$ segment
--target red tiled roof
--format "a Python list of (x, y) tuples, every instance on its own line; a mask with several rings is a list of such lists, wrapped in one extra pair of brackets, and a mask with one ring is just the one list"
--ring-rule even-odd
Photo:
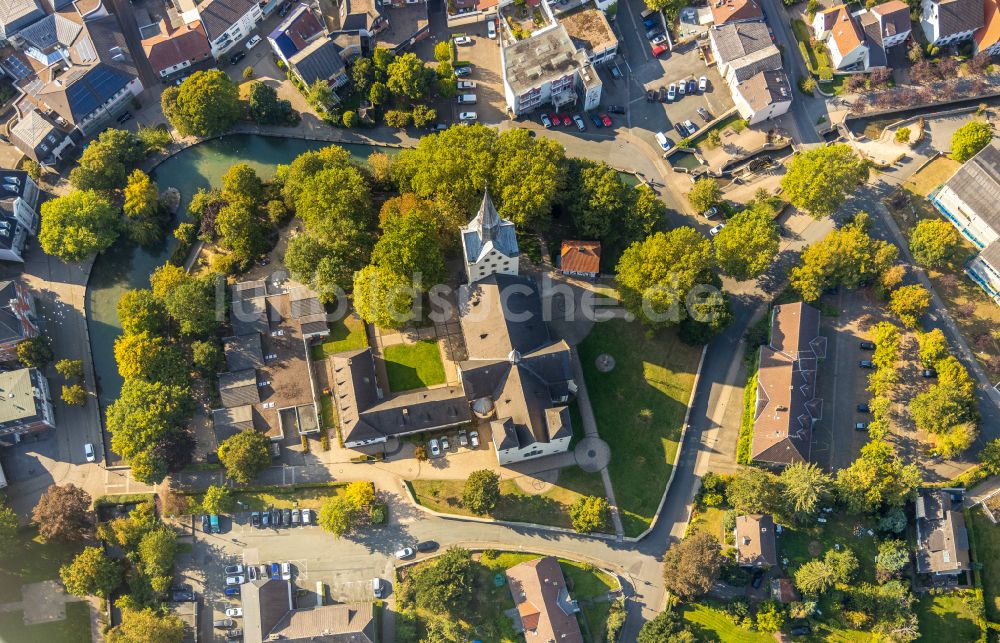
[(195, 21), (176, 30), (172, 29), (167, 21), (162, 20), (160, 24), (161, 30), (159, 34), (143, 40), (142, 45), (151, 66), (157, 73), (185, 61), (198, 61), (211, 56), (211, 49), (204, 29), (200, 21)]
[(561, 252), (560, 270), (564, 272), (591, 273), (596, 274), (600, 272), (601, 242), (595, 241), (566, 240), (562, 243)]
[(716, 25), (722, 25), (730, 22), (734, 22), (759, 19), (763, 18), (763, 14), (759, 6), (755, 0), (710, 0), (709, 4), (713, 16), (713, 20)]

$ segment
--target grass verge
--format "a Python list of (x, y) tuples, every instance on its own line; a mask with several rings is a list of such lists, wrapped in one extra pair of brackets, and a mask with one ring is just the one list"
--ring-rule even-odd
[[(597, 324), (578, 349), (600, 435), (610, 446), (612, 454), (609, 471), (618, 501), (625, 534), (634, 537), (648, 528), (658, 507), (671, 472), (700, 354), (700, 348), (688, 346), (680, 342), (672, 329), (649, 336), (639, 323), (615, 320)], [(606, 374), (595, 367), (598, 355), (609, 353), (615, 360), (615, 368)]]
[(710, 601), (706, 601), (697, 603), (685, 604), (682, 609), (682, 616), (700, 640), (705, 641), (738, 641), (742, 643), (765, 643), (774, 641), (774, 635), (749, 630), (734, 624), (732, 620), (721, 607)]
[(314, 361), (318, 361), (336, 353), (363, 348), (367, 346), (367, 339), (363, 322), (352, 314), (348, 314), (344, 319), (328, 323), (331, 333), (323, 342), (310, 346), (311, 357)]
[[(317, 484), (282, 486), (270, 486), (252, 487), (233, 490), (232, 499), (243, 504), (242, 511), (258, 511), (270, 507), (282, 509), (293, 507), (319, 509), (326, 498), (337, 497), (341, 492), (347, 483), (325, 483)], [(200, 511), (200, 507), (203, 493), (190, 494), (193, 504), (193, 511)]]
[(992, 622), (1000, 622), (1000, 526), (992, 524), (979, 508), (970, 512), (974, 538), (974, 556), (976, 561), (983, 566), (980, 574), (987, 618)]
[(89, 608), (86, 602), (73, 602), (65, 604), (66, 616), (64, 620), (27, 626), (23, 623), (23, 612), (18, 611), (14, 612), (0, 613), (0, 641), (7, 641), (21, 643), (88, 643), (92, 641)]
[(384, 358), (391, 392), (398, 392), (442, 384), (446, 381), (444, 367), (436, 340), (422, 340), (412, 344), (397, 344), (384, 347)]
[[(20, 528), (15, 535), (16, 543), (12, 550), (17, 554), (0, 560), (0, 603), (21, 601), (21, 586), (45, 580), (58, 579), (60, 566), (69, 563), (82, 548), (83, 544), (65, 544), (54, 542), (43, 542), (39, 536), (36, 527)], [(5, 639), (0, 635), (0, 640), (17, 641), (16, 637)], [(4, 634), (4, 629), (0, 625), (0, 634)]]

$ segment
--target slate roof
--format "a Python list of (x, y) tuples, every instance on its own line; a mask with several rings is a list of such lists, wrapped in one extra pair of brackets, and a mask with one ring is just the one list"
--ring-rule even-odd
[(918, 573), (954, 573), (970, 569), (969, 544), (968, 534), (960, 502), (954, 502), (951, 491), (936, 489), (922, 489), (917, 497), (915, 511), (917, 538), (917, 548), (916, 557)]
[(294, 67), (296, 72), (305, 84), (309, 85), (318, 80), (331, 80), (343, 74), (345, 67), (340, 54), (340, 48), (331, 40), (324, 37), (311, 43), (301, 50), (290, 57), (289, 61)]
[(868, 49), (868, 68), (883, 67), (887, 65), (887, 58), (883, 41), (881, 26), (877, 17), (871, 13), (862, 13), (859, 22), (864, 35), (865, 43)]
[(773, 46), (767, 26), (760, 22), (751, 22), (747, 23), (730, 24), (714, 29), (709, 29), (709, 34), (719, 54), (720, 63), (725, 64), (753, 53)]
[(26, 338), (24, 328), (19, 317), (14, 313), (12, 302), (17, 299), (16, 283), (11, 280), (0, 281), (0, 344), (6, 344), (19, 341)]
[(269, 38), (285, 58), (289, 58), (296, 53), (302, 50), (318, 36), (324, 34), (325, 30), (323, 26), (306, 4), (299, 3), (270, 34)]
[(218, 386), (223, 405), (227, 408), (260, 403), (260, 398), (258, 389), (255, 369), (251, 368), (239, 371), (222, 373), (218, 375)]
[(978, 259), (987, 263), (996, 271), (1000, 272), (1000, 241), (994, 241), (989, 244), (981, 251), (977, 257)]
[(975, 156), (964, 164), (944, 185), (949, 188), (961, 199), (972, 212), (986, 223), (996, 232), (1000, 232), (1000, 208), (996, 208), (1000, 200), (1000, 143), (994, 139)]
[(18, 36), (24, 40), (27, 45), (32, 46), (40, 50), (45, 50), (58, 45), (69, 48), (83, 29), (82, 25), (71, 20), (60, 14), (50, 14), (44, 18), (24, 28), (18, 32)]
[(37, 210), (39, 196), (37, 186), (33, 181), (29, 183), (29, 178), (26, 172), (22, 170), (0, 169), (0, 201), (18, 197), (22, 198), (29, 207), (33, 210)]
[(515, 227), (513, 222), (500, 217), (487, 190), (476, 216), (461, 231), (467, 262), (473, 263), (493, 249), (508, 257), (514, 257), (518, 255)]
[(11, 127), (11, 135), (25, 146), (31, 149), (35, 148), (47, 138), (52, 133), (58, 138), (56, 144), (65, 138), (65, 133), (53, 123), (48, 120), (36, 109), (32, 106), (19, 116), (18, 121)]
[(257, 4), (256, 0), (208, 0), (198, 6), (198, 11), (210, 40), (215, 40), (239, 20), (243, 16), (250, 11), (253, 6)]
[(228, 371), (239, 371), (256, 368), (265, 365), (261, 345), (261, 337), (259, 333), (223, 338), (223, 344)]
[(564, 272), (573, 272), (598, 274), (600, 270), (601, 242), (595, 241), (566, 240), (562, 242), (559, 269)]
[(743, 98), (755, 112), (775, 103), (792, 100), (792, 96), (789, 82), (785, 73), (780, 70), (761, 71), (745, 81), (738, 84), (737, 88)]
[(823, 401), (816, 397), (816, 382), (818, 358), (826, 357), (826, 339), (819, 335), (820, 314), (818, 310), (802, 302), (774, 306), (770, 344), (761, 347), (759, 364), (755, 416), (750, 459), (778, 464), (788, 464), (808, 461), (811, 447), (812, 425), (821, 415)]
[(879, 16), (882, 27), (881, 31), (884, 39), (894, 35), (912, 30), (909, 6), (900, 0), (888, 0), (890, 1), (872, 7), (869, 11)]
[(984, 25), (983, 0), (941, 0), (937, 3), (938, 9), (938, 31), (937, 36), (940, 38), (967, 31), (975, 31)]
[(546, 556), (534, 560), (523, 562), (506, 570), (507, 582), (517, 610), (529, 641), (569, 643), (583, 643), (583, 638), (575, 613), (578, 609), (570, 596), (566, 581), (558, 562), (554, 557)]
[(232, 301), (230, 321), (235, 335), (249, 335), (255, 333), (268, 333), (270, 329), (267, 311), (268, 307), (266, 297), (260, 296), (243, 299), (234, 297)]
[(741, 515), (736, 518), (735, 535), (735, 540), (737, 552), (737, 563), (742, 566), (760, 567), (765, 566), (772, 567), (777, 565), (777, 560), (775, 536), (775, 528), (772, 516), (768, 514), (755, 514), (753, 515)]
[(254, 411), (252, 405), (245, 405), (228, 408), (214, 409), (212, 413), (213, 426), (217, 439), (221, 441), (248, 428), (254, 428), (254, 420), (253, 422)]
[(269, 638), (269, 634), (286, 613), (293, 608), (292, 587), (290, 581), (271, 579), (260, 579), (242, 585), (240, 598), (243, 611), (243, 643), (261, 643)]
[(341, 0), (341, 31), (371, 31), (381, 14), (374, 0)]
[(241, 593), (243, 612), (243, 642), (248, 643), (260, 643), (271, 640), (320, 643), (371, 643), (376, 639), (374, 609), (372, 602), (361, 602), (294, 609), (291, 582), (283, 580), (267, 579), (244, 584)]

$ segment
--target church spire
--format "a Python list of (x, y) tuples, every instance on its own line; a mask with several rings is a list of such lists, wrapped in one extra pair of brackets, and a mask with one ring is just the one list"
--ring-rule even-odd
[(474, 221), (474, 225), (478, 229), (482, 242), (493, 241), (501, 225), (501, 220), (489, 194), (488, 189), (485, 189), (483, 199), (478, 213)]

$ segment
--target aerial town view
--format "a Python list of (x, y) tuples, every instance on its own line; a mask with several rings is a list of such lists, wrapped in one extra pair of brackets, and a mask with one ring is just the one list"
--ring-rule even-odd
[(1000, 643), (1000, 136), (1000, 0), (460, 0), (0, 0), (0, 643), (267, 643), (665, 643), (774, 641)]

